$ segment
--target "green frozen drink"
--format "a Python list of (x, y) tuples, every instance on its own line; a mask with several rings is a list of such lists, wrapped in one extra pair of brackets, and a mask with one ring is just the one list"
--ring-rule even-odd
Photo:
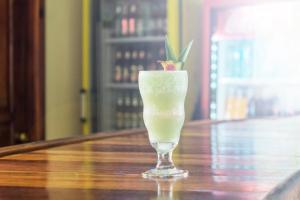
[(184, 107), (184, 102), (186, 94), (188, 82), (187, 73), (186, 71), (141, 71), (139, 77), (139, 87), (143, 101), (144, 106), (143, 115), (144, 121), (148, 131), (150, 142), (154, 148), (155, 148), (159, 151), (168, 151), (178, 143), (181, 129), (183, 125), (185, 116)]
[(180, 134), (185, 118), (184, 103), (188, 85), (188, 76), (186, 71), (182, 70), (178, 71), (141, 71), (139, 74), (139, 88), (142, 98), (144, 106), (143, 113), (144, 122), (148, 131), (148, 134), (151, 145), (155, 148), (158, 154), (158, 163), (156, 168), (148, 171), (143, 174), (144, 177), (158, 177), (181, 176), (186, 176), (188, 171), (176, 169), (171, 159), (173, 150), (179, 142)]

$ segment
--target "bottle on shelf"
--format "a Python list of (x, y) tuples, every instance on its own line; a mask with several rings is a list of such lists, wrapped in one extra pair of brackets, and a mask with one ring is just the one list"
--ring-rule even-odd
[(159, 12), (159, 3), (160, 5), (159, 1), (155, 1), (155, 2), (151, 4), (151, 16), (149, 20), (149, 27), (150, 25), (149, 35), (155, 36), (158, 35), (160, 27), (163, 24), (160, 24), (160, 19), (159, 15), (161, 15), (157, 12)]
[(139, 126), (139, 101), (138, 92), (134, 92), (132, 96), (132, 102), (131, 107), (132, 105), (131, 112), (132, 110), (131, 115), (131, 128), (138, 128)]
[(256, 117), (259, 117), (264, 116), (264, 106), (263, 97), (262, 93), (263, 94), (262, 90), (257, 90), (256, 93), (255, 105), (256, 109)]
[(122, 68), (123, 66), (122, 73), (123, 71), (122, 76), (122, 80), (124, 83), (128, 83), (130, 80), (130, 66), (131, 52), (129, 48), (126, 48), (124, 52), (124, 56), (123, 63)]
[(124, 97), (124, 102), (125, 100), (124, 105), (124, 128), (127, 129), (131, 128), (131, 96), (130, 91), (126, 91)]
[(122, 34), (122, 11), (123, 7), (121, 3), (119, 2), (121, 1), (117, 1), (115, 7), (115, 14), (114, 27), (113, 36), (118, 37), (120, 37)]
[(116, 108), (115, 111), (116, 115), (115, 120), (116, 121), (115, 126), (116, 129), (119, 130), (124, 128), (124, 97), (122, 92), (119, 92), (117, 96)]
[(165, 1), (160, 1), (161, 3), (161, 10), (160, 10), (162, 21), (162, 29), (160, 34), (162, 35), (166, 35), (167, 33), (167, 10), (166, 5), (167, 7), (167, 2)]
[(248, 102), (248, 98), (245, 94), (244, 88), (241, 88), (233, 87), (228, 90), (227, 98), (226, 96), (225, 117), (227, 119), (242, 119), (247, 117), (249, 103)]
[(280, 111), (279, 100), (278, 96), (274, 95), (276, 96), (273, 96), (273, 100), (274, 104), (272, 110), (273, 115), (278, 116), (280, 115)]
[(251, 41), (247, 41), (247, 40), (243, 42), (242, 50), (241, 55), (242, 56), (241, 60), (242, 76), (245, 78), (251, 78), (253, 73), (253, 63), (252, 65), (253, 59), (253, 49)]
[(138, 65), (138, 71), (142, 71), (145, 70), (146, 63), (145, 56), (145, 51), (143, 47), (143, 46), (139, 48), (138, 53), (138, 57), (137, 61)]
[(122, 8), (121, 24), (121, 35), (124, 37), (128, 36), (129, 31), (128, 28), (129, 27), (128, 24), (129, 24), (128, 21), (129, 17), (128, 16), (128, 3), (123, 3)]
[(146, 61), (147, 62), (146, 69), (149, 70), (156, 70), (156, 61), (153, 55), (152, 49), (150, 45), (148, 49), (147, 48)]
[[(233, 68), (232, 64), (233, 58), (233, 52), (232, 54), (233, 48), (228, 41), (229, 44), (224, 43), (224, 44), (226, 55), (224, 59), (224, 76), (228, 78), (232, 78), (233, 77), (232, 74)], [(213, 46), (214, 45), (218, 47), (218, 46), (222, 46), (223, 43), (221, 42), (214, 42)], [(214, 48), (212, 46), (211, 50), (211, 54), (215, 54), (217, 51), (212, 49)]]
[(138, 113), (138, 117), (139, 127), (145, 127), (143, 117), (143, 102), (141, 97), (139, 94), (139, 100)]
[(242, 88), (241, 90), (240, 88), (240, 95), (239, 95), (237, 100), (238, 102), (237, 108), (238, 112), (238, 119), (243, 119), (247, 117), (248, 107), (248, 99), (246, 94), (246, 90)]
[(233, 87), (228, 94), (227, 101), (227, 112), (226, 110), (227, 119), (242, 119), (247, 117), (248, 107), (248, 98), (245, 93), (244, 88), (234, 87)]
[(130, 64), (131, 62), (130, 69), (130, 82), (133, 83), (137, 83), (138, 79), (138, 52), (136, 48), (135, 47), (132, 51), (131, 56), (131, 60)]
[[(160, 46), (162, 47), (159, 47), (159, 49), (156, 60), (166, 60), (165, 50), (164, 46)], [(157, 62), (155, 63), (156, 65), (156, 69), (162, 69), (161, 65)]]
[(247, 116), (250, 118), (252, 118), (256, 116), (256, 100), (254, 95), (252, 91), (250, 90), (249, 89), (247, 96), (248, 101), (248, 105)]
[(160, 60), (166, 60), (166, 59), (165, 56), (166, 58), (165, 52), (165, 48), (163, 44), (159, 49), (159, 53), (158, 58)]
[(241, 78), (240, 74), (241, 70), (241, 53), (239, 45), (240, 42), (238, 41), (233, 41), (235, 42), (230, 41), (227, 43), (222, 43), (219, 45), (223, 44), (226, 45), (226, 50), (227, 54), (225, 58), (225, 67), (224, 72), (226, 77), (233, 78)]
[(166, 34), (165, 30), (166, 30), (164, 26), (165, 26), (166, 21), (166, 17), (165, 2), (163, 1), (157, 1), (152, 4), (152, 11), (153, 29), (151, 34), (154, 35), (164, 35)]
[(233, 119), (234, 117), (234, 106), (235, 104), (234, 91), (231, 87), (228, 91), (226, 99), (225, 115), (225, 119)]
[(150, 1), (145, 1), (144, 4), (142, 12), (143, 14), (144, 35), (148, 36), (153, 35), (153, 31), (155, 24), (154, 25), (154, 20), (152, 16), (153, 6), (154, 3)]
[(119, 49), (115, 51), (115, 64), (114, 69), (113, 82), (116, 82), (117, 83), (122, 81), (122, 51), (123, 50)]
[(160, 25), (159, 12), (158, 14), (159, 10), (159, 7), (158, 2), (154, 1), (151, 5), (151, 16), (150, 20), (151, 30), (149, 34), (152, 35), (158, 35), (158, 34), (160, 27), (161, 23)]
[[(276, 97), (269, 93), (268, 89), (264, 89), (259, 91), (257, 96), (256, 97), (255, 105), (256, 107), (256, 116), (262, 117), (265, 116), (269, 116), (274, 115), (277, 108), (275, 109), (273, 108), (277, 107), (277, 102)], [(288, 110), (287, 108), (286, 110)]]
[(135, 1), (131, 1), (129, 2), (129, 6), (128, 23), (128, 34), (131, 36), (135, 36), (137, 32), (136, 28), (137, 28), (136, 22), (137, 16), (137, 5)]
[[(275, 101), (274, 97), (271, 96), (269, 97), (265, 100), (266, 116), (271, 116), (273, 113), (273, 109), (275, 102)], [(291, 115), (292, 113), (292, 108), (291, 110)]]
[(142, 11), (141, 6), (142, 8), (141, 4), (144, 3), (139, 1), (137, 4), (137, 7), (136, 18), (135, 24), (136, 28), (135, 26), (136, 35), (139, 36), (143, 36), (144, 34), (144, 20)]
[(241, 65), (240, 67), (241, 61), (241, 50), (240, 45), (241, 47), (240, 43), (242, 42), (236, 41), (234, 45), (234, 49), (232, 53), (232, 71), (233, 69), (232, 73), (232, 77), (239, 78), (241, 78)]

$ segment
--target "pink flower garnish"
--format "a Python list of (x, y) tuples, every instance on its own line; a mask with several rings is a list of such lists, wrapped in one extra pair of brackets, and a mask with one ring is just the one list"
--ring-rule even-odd
[(162, 66), (165, 72), (166, 71), (175, 71), (176, 69), (176, 68), (175, 64), (171, 61), (158, 61)]

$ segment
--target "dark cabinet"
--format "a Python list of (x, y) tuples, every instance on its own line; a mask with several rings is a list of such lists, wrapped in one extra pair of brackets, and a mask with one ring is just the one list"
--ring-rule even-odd
[(8, 1), (2, 0), (0, 3), (0, 146), (11, 144), (13, 142), (12, 123), (12, 117), (11, 113), (12, 111), (10, 102), (11, 96), (10, 80), (9, 61), (9, 34), (8, 30), (9, 26), (8, 13), (9, 15), (8, 5)]
[(44, 68), (43, 57), (44, 53), (43, 30), (44, 25), (43, 14), (43, 8), (44, 4), (43, 0), (1, 0), (0, 3), (0, 146), (15, 144), (44, 139)]

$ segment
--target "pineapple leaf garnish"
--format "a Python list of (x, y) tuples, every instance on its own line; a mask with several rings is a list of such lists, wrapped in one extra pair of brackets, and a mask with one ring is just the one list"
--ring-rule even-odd
[(167, 35), (165, 38), (165, 49), (167, 62), (168, 60), (175, 61), (176, 61), (176, 55), (175, 55), (173, 50), (170, 44)]
[(181, 51), (180, 55), (178, 59), (179, 60), (177, 61), (182, 63), (182, 68), (187, 58), (193, 43), (193, 39), (192, 41), (190, 41), (187, 47)]
[(189, 53), (193, 43), (193, 40), (189, 42), (188, 46), (182, 50), (180, 54), (179, 55), (178, 60), (171, 46), (167, 36), (166, 35), (165, 41), (165, 45), (166, 59), (168, 60), (164, 61), (159, 61), (164, 69), (164, 71), (168, 71), (181, 70), (183, 69), (184, 65)]

